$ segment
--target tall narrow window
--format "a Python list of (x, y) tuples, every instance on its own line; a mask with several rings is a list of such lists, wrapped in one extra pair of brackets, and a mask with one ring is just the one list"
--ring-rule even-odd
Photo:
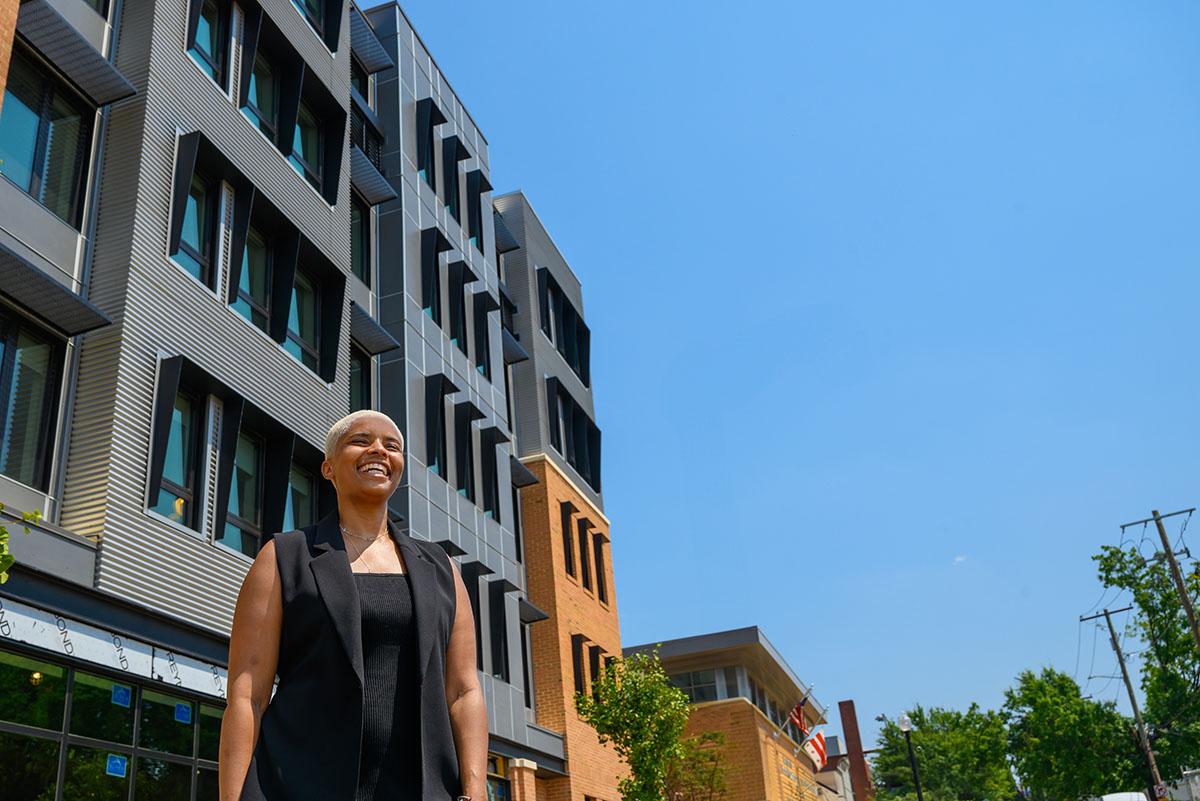
[(350, 348), (350, 399), (349, 410), (354, 411), (371, 408), (372, 404), (371, 377), (371, 356), (352, 344)]
[(171, 416), (161, 483), (157, 498), (150, 499), (151, 509), (187, 527), (199, 529), (196, 512), (198, 497), (198, 453), (200, 448), (202, 423), (201, 398), (180, 389), (176, 396)]
[(54, 339), (14, 317), (7, 319), (0, 313), (0, 440), (0, 473), (28, 486), (44, 491), (47, 486), (52, 447), (63, 354), (61, 345)]
[(288, 159), (300, 174), (304, 176), (313, 187), (321, 192), (323, 185), (322, 180), (324, 157), (324, 139), (320, 121), (309, 105), (302, 100), (300, 104), (295, 130), (292, 153)]
[(264, 237), (257, 228), (251, 227), (248, 232), (240, 273), (238, 294), (233, 306), (240, 313), (263, 331), (269, 331), (271, 282), (272, 268), (269, 240)]
[(445, 401), (445, 384), (442, 376), (432, 376), (426, 379), (426, 463), (429, 471), (449, 480), (447, 465), (446, 424)]
[(257, 555), (262, 534), (261, 525), (263, 466), (263, 444), (259, 437), (247, 431), (239, 433), (235, 457), (233, 478), (229, 499), (229, 506), (223, 528), (216, 541), (249, 556)]
[(507, 613), (504, 581), (497, 581), (489, 584), (489, 609), (492, 673), (494, 677), (506, 682), (510, 681), (509, 652), (507, 636)]
[(590, 522), (585, 518), (580, 518), (577, 522), (581, 575), (581, 580), (585, 589), (592, 589), (592, 585), (590, 561), (590, 545), (588, 533)]
[(216, 206), (218, 198), (217, 183), (197, 172), (193, 176), (183, 212), (184, 216), (179, 248), (172, 258), (205, 285), (213, 286), (214, 256), (216, 250), (217, 222)]
[(437, 227), (430, 227), (421, 231), (421, 300), (423, 311), (440, 327), (442, 323), (441, 274), (440, 254), (451, 248), (450, 243)]
[(352, 268), (355, 275), (370, 288), (371, 285), (371, 261), (372, 257), (371, 240), (371, 216), (369, 208), (356, 196), (352, 196), (351, 203), (351, 242)]
[(516, 561), (523, 564), (523, 535), (521, 523), (522, 519), (522, 514), (520, 500), (520, 490), (514, 484), (511, 489), (512, 495), (513, 521), (512, 527), (515, 539)]
[[(489, 326), (490, 312), (495, 309), (497, 305), (491, 295), (485, 291), (474, 293), (472, 303), (474, 342), (474, 359), (477, 372), (490, 381), (492, 373), (491, 368), (490, 339)], [(514, 421), (509, 417), (510, 427)]]
[(79, 228), (95, 110), (33, 58), (19, 45), (12, 52), (0, 115), (0, 174), (69, 224)]
[(189, 53), (196, 62), (218, 85), (225, 89), (229, 45), (228, 6), (216, 0), (202, 0), (194, 45), (189, 49)]
[(602, 650), (600, 646), (594, 644), (589, 647), (589, 663), (592, 692), (594, 698), (598, 698), (599, 681), (601, 670), (601, 654)]
[(284, 343), (285, 349), (309, 368), (316, 371), (319, 363), (319, 292), (316, 282), (303, 272), (297, 269), (288, 320), (287, 337)]
[(599, 600), (603, 603), (607, 603), (608, 599), (606, 574), (607, 573), (604, 561), (603, 548), (604, 541), (600, 531), (593, 531), (594, 558), (596, 581), (596, 587)]
[(261, 49), (255, 55), (254, 65), (251, 72), (246, 104), (242, 110), (273, 143), (278, 143), (279, 85), (275, 70)]
[(575, 508), (568, 502), (561, 502), (560, 507), (562, 540), (564, 551), (565, 568), (568, 575), (575, 576), (574, 541), (572, 529), (572, 514)]
[(584, 663), (583, 648), (584, 636), (580, 634), (571, 634), (572, 659), (574, 678), (574, 688), (576, 693), (583, 693), (586, 689), (586, 685), (584, 671)]
[(455, 405), (455, 451), (456, 471), (455, 486), (458, 493), (473, 502), (476, 496), (475, 479), (474, 437), (471, 422), (481, 416), (468, 404), (464, 403)]
[(351, 85), (359, 94), (362, 99), (370, 106), (371, 102), (370, 91), (370, 77), (357, 58), (352, 57), (350, 65), (351, 71)]
[(300, 466), (293, 464), (290, 469), (288, 486), (282, 527), (282, 531), (290, 531), (310, 525), (317, 520), (317, 485), (314, 475)]
[(435, 135), (434, 128), (447, 121), (431, 97), (417, 101), (416, 115), (417, 170), (422, 180), (436, 193), (437, 189), (437, 178), (435, 170)]

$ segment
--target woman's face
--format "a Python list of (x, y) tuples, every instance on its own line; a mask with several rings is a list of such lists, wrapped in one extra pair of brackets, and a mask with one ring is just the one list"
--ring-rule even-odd
[(333, 483), (339, 496), (344, 499), (354, 496), (375, 500), (387, 500), (399, 485), (404, 466), (403, 450), (400, 433), (388, 418), (378, 415), (366, 415), (355, 420), (348, 431), (340, 438), (332, 457), (322, 463), (322, 475)]

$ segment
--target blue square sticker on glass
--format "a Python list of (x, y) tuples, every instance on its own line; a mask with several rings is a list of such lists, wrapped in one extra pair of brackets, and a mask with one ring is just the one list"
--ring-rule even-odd
[(175, 706), (175, 712), (174, 717), (176, 722), (187, 724), (192, 723), (192, 705), (189, 703), (177, 703)]
[(118, 705), (127, 708), (131, 707), (131, 698), (132, 692), (129, 686), (113, 684), (111, 694), (111, 704)]
[(106, 774), (112, 776), (124, 778), (127, 774), (127, 757), (122, 755), (108, 754), (106, 764)]

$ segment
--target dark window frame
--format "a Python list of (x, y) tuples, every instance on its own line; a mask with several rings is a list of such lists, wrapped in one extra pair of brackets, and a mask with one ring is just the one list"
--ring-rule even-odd
[[(15, 362), (20, 334), (25, 329), (32, 329), (38, 337), (48, 343), (50, 352), (48, 373), (43, 379), (46, 389), (39, 415), (37, 442), (44, 443), (39, 449), (34, 470), (35, 483), (30, 486), (42, 493), (48, 491), (51, 465), (54, 457), (54, 433), (64, 375), (65, 343), (49, 331), (0, 305), (0, 340), (3, 344), (3, 356), (0, 360), (0, 426), (6, 423), (10, 411), (8, 407), (15, 370)], [(4, 443), (4, 429), (0, 427), (0, 448)], [(16, 477), (9, 478), (20, 483)]]
[[(267, 437), (248, 427), (244, 423), (239, 427), (238, 441), (244, 436), (257, 442), (256, 462), (255, 467), (258, 521), (250, 521), (228, 508), (219, 530), (214, 533), (214, 541), (224, 539), (227, 525), (232, 525), (244, 534), (258, 541), (254, 553), (246, 554), (244, 550), (232, 549), (253, 558), (261, 549), (265, 532), (263, 522), (265, 506), (265, 480)], [(236, 455), (234, 469), (236, 475)]]
[[(219, 216), (222, 181), (197, 168), (193, 171), (183, 208), (178, 209), (178, 213), (186, 215), (186, 206), (191, 197), (191, 190), (198, 181), (204, 186), (207, 223), (200, 231), (207, 254), (200, 254), (181, 234), (176, 252), (171, 254), (173, 258), (180, 251), (200, 265), (202, 275), (197, 279), (212, 290), (215, 284), (215, 258), (221, 227)], [(190, 274), (186, 266), (180, 264)]]
[[(351, 272), (370, 289), (373, 285), (374, 261), (373, 224), (371, 216), (371, 207), (360, 199), (356, 193), (351, 192), (351, 225), (352, 251)], [(355, 235), (354, 224), (354, 216), (357, 211), (359, 215), (359, 237), (362, 241), (363, 268), (365, 275), (359, 275), (359, 266), (353, 257), (353, 243)]]
[(293, 0), (293, 5), (309, 23), (320, 39), (324, 42), (326, 37), (325, 26), (325, 17), (328, 11), (327, 6), (328, 0), (316, 0), (319, 6), (318, 18), (314, 19), (304, 0)]
[(272, 306), (271, 301), (274, 294), (275, 266), (275, 238), (266, 236), (252, 224), (248, 227), (245, 245), (243, 249), (243, 262), (239, 277), (247, 274), (249, 262), (244, 255), (250, 247), (252, 237), (256, 235), (262, 239), (266, 256), (266, 267), (267, 305), (263, 306), (248, 292), (242, 289), (240, 280), (237, 288), (235, 301), (241, 301), (247, 304), (252, 311), (257, 311), (263, 315), (265, 319), (264, 326), (259, 326), (250, 318), (244, 318), (268, 334), (271, 330)]
[[(198, 501), (202, 498), (199, 485), (199, 480), (203, 472), (202, 461), (204, 454), (204, 431), (207, 420), (208, 394), (193, 389), (181, 381), (175, 397), (182, 395), (192, 402), (190, 427), (192, 434), (191, 457), (186, 466), (189, 487), (182, 487), (162, 474), (159, 480), (159, 495), (165, 487), (173, 494), (184, 499), (189, 511), (185, 518), (178, 523), (200, 534), (201, 526)], [(147, 508), (153, 512), (159, 498), (148, 499)], [(174, 410), (174, 398), (171, 407), (172, 417)], [(169, 436), (165, 447), (170, 448)], [(161, 512), (154, 512), (161, 516)]]
[(355, 407), (353, 400), (354, 382), (354, 372), (353, 367), (350, 372), (351, 381), (350, 385), (351, 393), (349, 405), (350, 411), (373, 408), (373, 356), (351, 341), (349, 355), (352, 365), (356, 359), (361, 363), (359, 379), (361, 383), (359, 388), (363, 395), (366, 405)]
[(593, 550), (596, 588), (598, 600), (603, 604), (608, 604), (607, 575), (604, 560), (604, 537), (600, 531), (593, 529)]
[(187, 52), (194, 58), (199, 58), (212, 72), (205, 72), (224, 90), (228, 89), (228, 72), (231, 59), (231, 38), (232, 22), (231, 3), (226, 0), (192, 0), (201, 3), (197, 18), (203, 18), (204, 6), (210, 3), (216, 7), (218, 18), (218, 38), (222, 45), (222, 51), (219, 55), (220, 63), (217, 63), (198, 46), (198, 29), (194, 32)]
[(271, 97), (273, 108), (269, 110), (261, 109), (250, 95), (247, 88), (246, 103), (241, 107), (245, 111), (249, 111), (254, 118), (260, 131), (275, 145), (279, 147), (279, 130), (280, 98), (281, 85), (275, 65), (269, 57), (263, 53), (263, 47), (258, 47), (255, 53), (255, 62), (251, 69), (251, 76), (260, 60), (271, 74), (273, 86)]
[(585, 590), (593, 590), (590, 552), (590, 543), (588, 533), (591, 525), (589, 520), (585, 517), (581, 517), (576, 521), (577, 534), (579, 546), (579, 555), (580, 575), (581, 583)]
[[(13, 41), (10, 58), (9, 80), (12, 80), (13, 62), (23, 60), (39, 78), (38, 127), (30, 170), (30, 186), (26, 189), (7, 176), (2, 176), (44, 208), (77, 230), (81, 227), (82, 215), (87, 193), (87, 180), (90, 170), (97, 108), (89, 102), (62, 77), (56, 68), (18, 38)], [(62, 95), (70, 106), (80, 114), (81, 128), (75, 162), (75, 173), (70, 204), (69, 218), (62, 217), (43, 202), (42, 191), (46, 176), (42, 172), (48, 163), (47, 154), (50, 137), (50, 111), (57, 95)]]
[(564, 565), (567, 574), (572, 577), (577, 577), (574, 549), (575, 549), (573, 514), (575, 510), (571, 503), (564, 501), (560, 503), (561, 531), (564, 550)]
[(302, 98), (297, 113), (295, 127), (298, 132), (301, 128), (301, 119), (306, 112), (312, 118), (317, 135), (316, 152), (316, 166), (309, 162), (306, 156), (297, 154), (294, 143), (290, 149), (289, 160), (293, 167), (300, 167), (298, 171), (317, 192), (323, 196), (325, 192), (325, 182), (324, 167), (327, 138), (325, 120), (314, 112), (312, 105)]
[(314, 298), (314, 342), (310, 344), (297, 332), (293, 331), (290, 325), (290, 318), (286, 330), (286, 340), (295, 344), (305, 354), (311, 357), (314, 361), (313, 365), (306, 364), (302, 356), (297, 360), (313, 371), (319, 373), (322, 365), (321, 352), (322, 343), (323, 307), (323, 299), (324, 289), (323, 282), (307, 270), (297, 266), (292, 292), (295, 292), (295, 281), (304, 280), (311, 285)]

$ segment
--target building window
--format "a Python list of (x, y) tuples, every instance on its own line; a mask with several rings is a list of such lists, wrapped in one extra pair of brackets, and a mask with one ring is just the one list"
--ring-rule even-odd
[(731, 665), (724, 668), (725, 693), (727, 698), (732, 698), (740, 696), (737, 677), (737, 669)]
[(474, 275), (469, 272), (465, 262), (456, 262), (450, 265), (449, 288), (450, 335), (451, 341), (464, 355), (468, 355), (467, 321), (466, 312), (466, 283), (477, 280)]
[(523, 563), (523, 548), (522, 515), (520, 499), (520, 491), (518, 487), (514, 485), (511, 488), (512, 499), (513, 519), (512, 528), (515, 540), (516, 560), (517, 563)]
[(350, 403), (349, 408), (350, 412), (372, 408), (371, 373), (371, 356), (352, 344), (350, 348)]
[(523, 620), (520, 624), (520, 635), (524, 691), (524, 706), (530, 710), (534, 710), (535, 687), (529, 659), (529, 627)]
[(311, 26), (324, 41), (325, 0), (293, 0), (293, 4), (308, 21)]
[[(223, 708), (180, 696), (166, 694), (120, 677), (116, 679), (0, 650), (0, 685), (7, 689), (0, 701), (0, 753), (5, 754), (5, 798), (14, 801), (61, 798), (113, 799), (129, 797), (131, 783), (138, 798), (192, 798), (204, 801), (216, 798), (217, 752)], [(62, 786), (57, 786), (60, 758), (65, 762)]]
[(586, 690), (586, 682), (584, 672), (584, 665), (583, 648), (584, 636), (580, 634), (571, 634), (572, 662), (573, 666), (574, 688), (576, 693), (584, 693)]
[(692, 703), (717, 700), (716, 681), (716, 671), (712, 669), (681, 673), (670, 677), (670, 682), (685, 693)]
[(201, 68), (221, 87), (225, 88), (229, 43), (230, 39), (228, 27), (228, 6), (215, 0), (200, 0), (201, 6), (194, 41), (188, 52)]
[(183, 221), (178, 250), (173, 256), (174, 260), (205, 285), (212, 287), (214, 282), (214, 259), (218, 229), (217, 205), (219, 198), (218, 183), (197, 171), (193, 176), (183, 212)]
[(236, 310), (264, 332), (269, 332), (270, 322), (270, 301), (272, 281), (272, 261), (270, 241), (263, 236), (257, 228), (250, 227), (244, 249), (237, 296), (233, 305)]
[(426, 379), (427, 383), (426, 402), (426, 464), (430, 471), (448, 480), (447, 461), (445, 395), (445, 381), (441, 375), (435, 375)]
[(297, 270), (291, 301), (286, 338), (284, 346), (287, 351), (313, 371), (317, 371), (319, 362), (320, 348), (319, 338), (320, 322), (318, 318), (320, 306), (320, 295), (317, 283), (302, 271)]
[[(475, 366), (478, 373), (490, 381), (491, 377), (489, 321), (490, 313), (488, 305), (481, 301), (482, 293), (477, 293), (472, 304), (473, 311), (474, 349)], [(511, 416), (508, 421), (513, 425)]]
[(161, 482), (157, 497), (151, 500), (151, 508), (156, 512), (187, 527), (199, 530), (198, 510), (199, 504), (199, 456), (204, 417), (202, 405), (204, 398), (181, 389), (176, 395), (170, 421)]
[(574, 541), (572, 533), (572, 515), (575, 508), (568, 502), (560, 502), (562, 540), (564, 551), (565, 568), (568, 575), (575, 576)]
[(467, 228), (469, 240), (477, 249), (486, 258), (483, 225), (483, 215), (485, 204), (482, 194), (492, 189), (486, 178), (479, 169), (467, 173)]
[(483, 492), (482, 504), (484, 512), (487, 516), (501, 523), (499, 481), (497, 463), (498, 454), (496, 450), (497, 442), (490, 434), (485, 441), (481, 436), (482, 455), (481, 460), (481, 473)]
[(459, 494), (471, 501), (475, 501), (474, 438), (471, 422), (478, 417), (469, 403), (455, 405), (455, 439), (456, 473), (455, 487)]
[(49, 210), (77, 229), (80, 224), (85, 177), (88, 171), (95, 108), (85, 102), (19, 46), (13, 48), (0, 116), (0, 173)]
[(53, 454), (54, 424), (57, 412), (63, 349), (59, 341), (16, 317), (10, 317), (0, 310), (0, 424), (0, 472), (16, 481), (42, 491), (47, 490), (50, 462)]
[(585, 589), (592, 589), (589, 540), (588, 533), (590, 522), (585, 518), (581, 517), (577, 522), (581, 580)]
[(425, 98), (417, 102), (416, 115), (417, 168), (419, 176), (436, 194), (437, 182), (435, 168), (435, 135), (434, 128), (447, 121), (435, 104), (432, 98)]
[(552, 447), (561, 454), (591, 488), (597, 492), (601, 492), (601, 453), (601, 433), (585, 409), (581, 407), (555, 377), (547, 377), (546, 390), (549, 432)]
[(487, 801), (511, 801), (511, 790), (510, 781), (507, 776), (507, 765), (504, 757), (489, 754), (487, 768)]
[(356, 195), (351, 198), (351, 241), (352, 269), (354, 274), (368, 287), (372, 286), (371, 275), (371, 261), (372, 257), (371, 238), (371, 214), (369, 209)]
[(243, 430), (239, 434), (235, 455), (234, 472), (224, 527), (216, 541), (249, 556), (255, 556), (259, 549), (262, 532), (261, 522), (263, 474), (263, 443), (261, 438), (251, 432)]
[(319, 192), (323, 191), (324, 137), (320, 120), (306, 102), (302, 100), (299, 107), (292, 150), (289, 160), (296, 169)]
[(564, 293), (554, 277), (547, 268), (537, 268), (540, 318), (540, 327), (585, 386), (590, 386), (590, 331), (583, 321), (581, 316)]
[(372, 99), (370, 95), (370, 76), (362, 66), (357, 59), (352, 57), (350, 67), (351, 86), (358, 92), (362, 99), (370, 108)]
[(290, 470), (282, 527), (283, 532), (302, 528), (316, 522), (318, 516), (317, 509), (318, 493), (316, 479), (312, 473), (293, 463)]
[(497, 581), (489, 584), (489, 611), (492, 671), (493, 677), (505, 682), (510, 681), (507, 615), (505, 585), (505, 581)]
[(603, 550), (604, 540), (602, 534), (598, 531), (593, 531), (593, 543), (594, 559), (596, 578), (596, 587), (599, 600), (603, 603), (608, 603), (607, 581)]
[(255, 54), (254, 65), (250, 75), (246, 104), (242, 111), (254, 122), (269, 140), (278, 145), (279, 85), (275, 71), (260, 47)]
[(589, 647), (589, 662), (592, 693), (594, 699), (598, 700), (599, 694), (599, 682), (601, 670), (601, 656), (602, 650), (600, 646), (594, 644)]
[(437, 227), (423, 229), (421, 239), (421, 300), (423, 311), (440, 327), (442, 323), (441, 274), (440, 253), (450, 249), (451, 245)]

